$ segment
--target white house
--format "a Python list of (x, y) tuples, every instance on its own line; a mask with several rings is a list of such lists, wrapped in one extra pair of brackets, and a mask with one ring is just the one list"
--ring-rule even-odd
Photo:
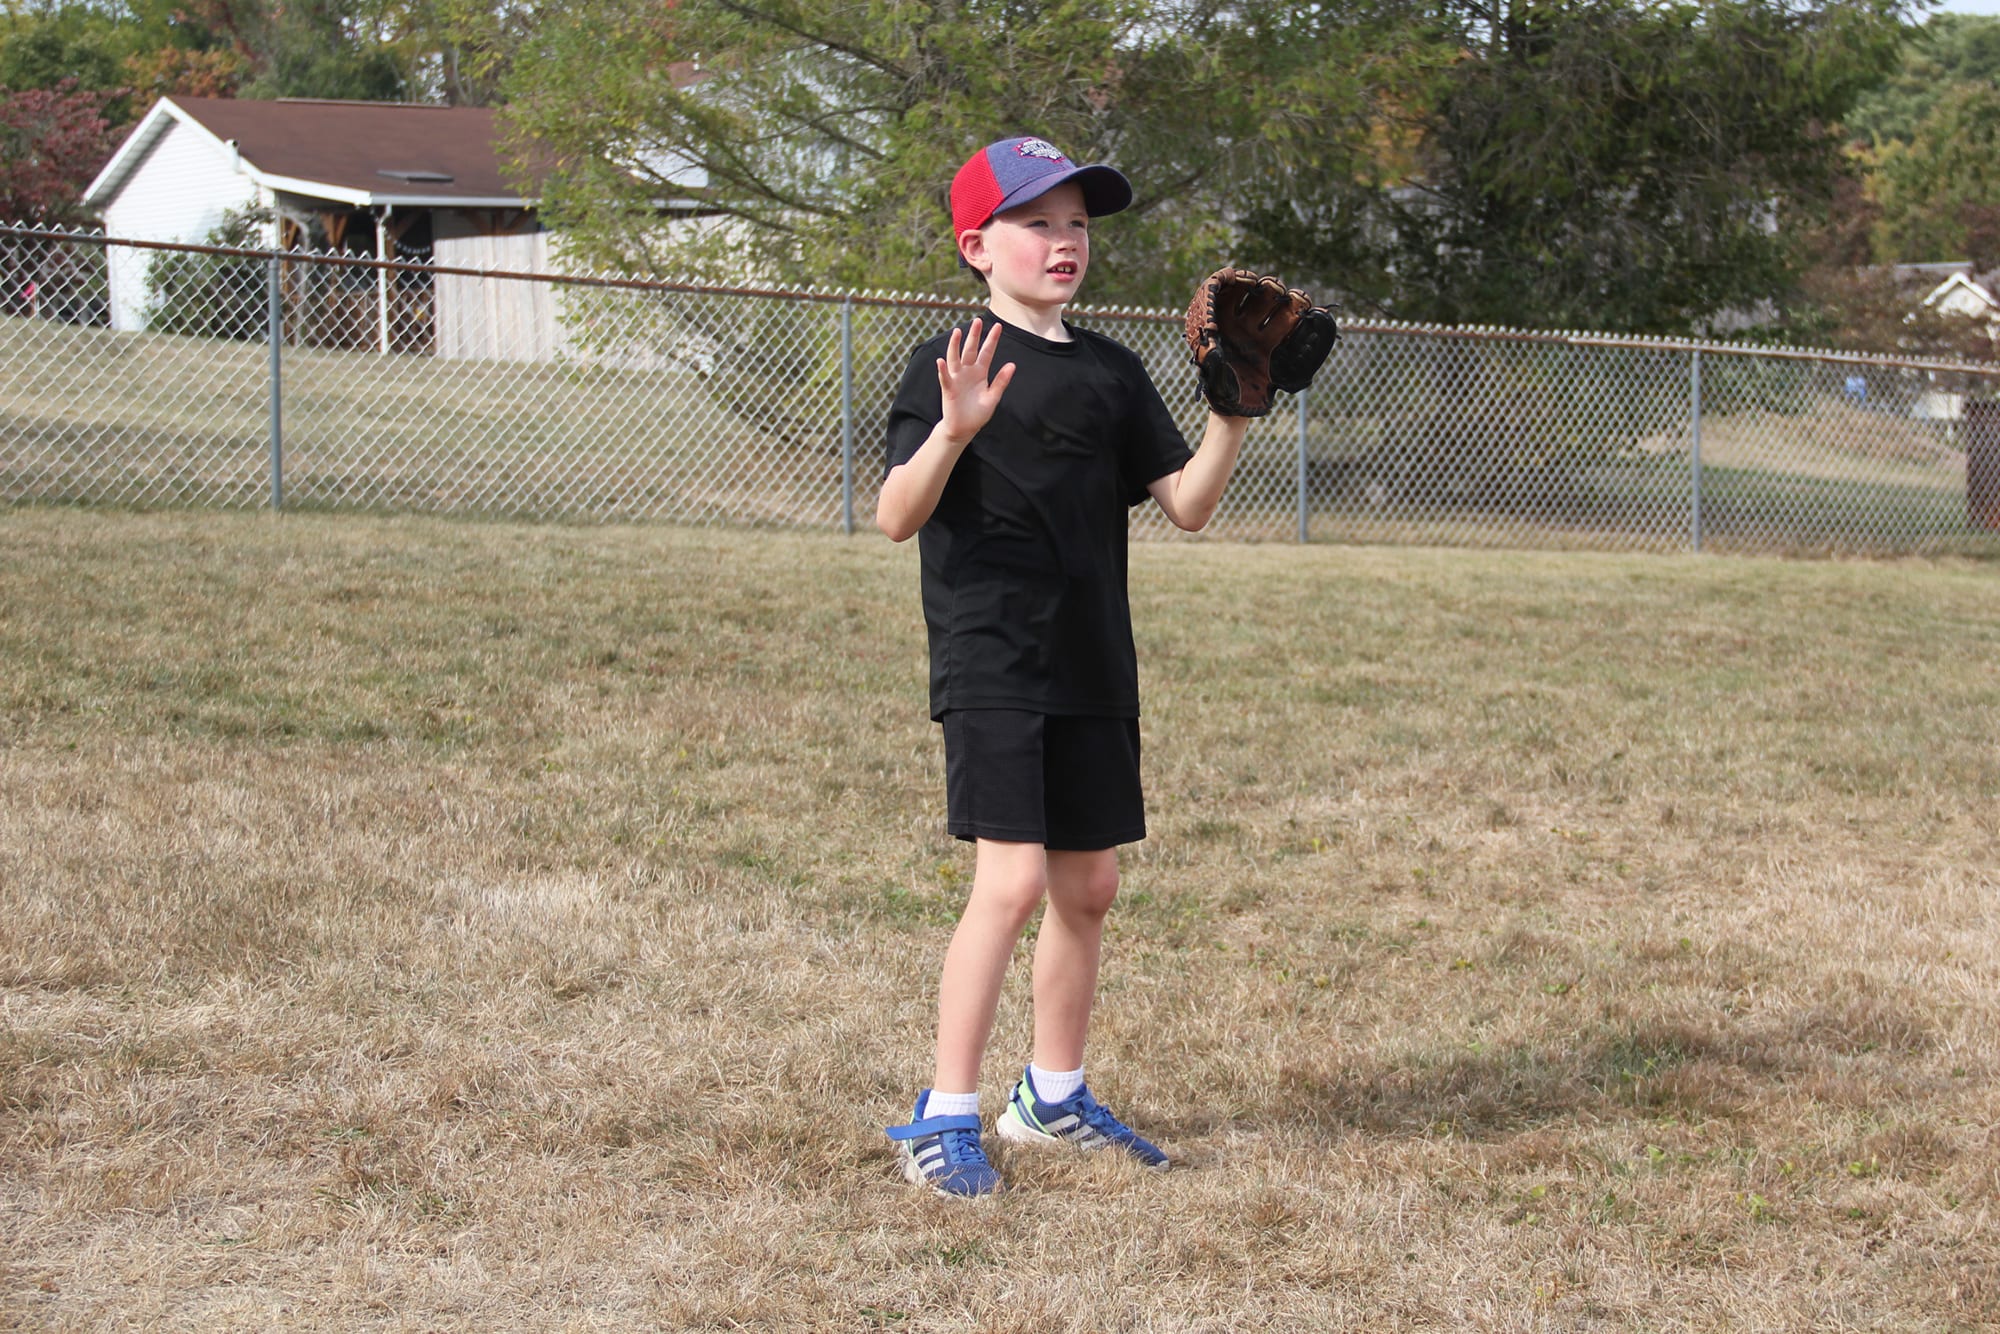
[[(85, 192), (84, 202), (103, 216), (106, 233), (114, 238), (200, 243), (234, 210), (257, 207), (273, 214), (263, 243), (281, 248), (320, 248), (392, 258), (426, 257), (440, 244), (459, 238), (536, 232), (536, 197), (508, 179), (490, 109), (296, 99), (265, 101), (172, 97), (160, 99), (118, 148)], [(133, 330), (145, 326), (149, 250), (112, 267), (112, 327)]]
[(1944, 314), (1957, 315), (1978, 320), (1988, 325), (1990, 332), (2000, 333), (2000, 300), (1996, 300), (1991, 283), (1999, 274), (1989, 274), (1984, 282), (1972, 275), (1968, 266), (1949, 275), (1923, 298), (1920, 306)]
[[(538, 217), (532, 163), (524, 183), (509, 170), (492, 109), (303, 99), (264, 101), (171, 97), (158, 100), (85, 191), (85, 204), (100, 213), (111, 238), (202, 243), (231, 212), (258, 207), (273, 216), (258, 244), (284, 249), (318, 249), (390, 259), (429, 259), (444, 267), (540, 272), (550, 270), (549, 240)], [(544, 359), (566, 341), (551, 289), (539, 284), (489, 282), (444, 274), (402, 275), (351, 269), (338, 287), (325, 283), (316, 315), (339, 315), (330, 306), (348, 305), (347, 325), (361, 334), (346, 345), (433, 351), (441, 356)], [(124, 250), (110, 269), (112, 324), (117, 329), (140, 330), (147, 324), (152, 250)], [(680, 174), (684, 196), (661, 204), (664, 213), (695, 214), (702, 181)], [(696, 65), (675, 63), (666, 72), (683, 87), (704, 77)], [(426, 331), (417, 346), (391, 333), (410, 326)]]

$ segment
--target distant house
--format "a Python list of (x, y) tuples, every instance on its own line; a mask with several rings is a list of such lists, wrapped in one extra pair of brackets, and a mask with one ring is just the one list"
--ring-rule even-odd
[[(1913, 320), (1919, 310), (1976, 321), (1996, 344), (2000, 344), (2000, 302), (1993, 293), (2000, 288), (2000, 270), (1980, 277), (1970, 262), (1900, 265), (1897, 273), (1907, 281), (1916, 280), (1912, 293), (1934, 280), (1908, 317)], [(1910, 413), (1917, 418), (1954, 424), (1964, 419), (1965, 394), (1953, 390), (1932, 388), (1917, 395)]]
[[(102, 214), (108, 236), (138, 240), (201, 242), (233, 211), (259, 207), (273, 215), (264, 243), (279, 248), (313, 248), (385, 258), (424, 257), (460, 238), (531, 233), (540, 230), (534, 197), (507, 180), (495, 142), (494, 114), (491, 109), (309, 100), (261, 101), (172, 97), (160, 99), (119, 147), (85, 192), (85, 204)], [(145, 277), (154, 251), (138, 251), (112, 269), (112, 327), (144, 328), (148, 298)]]
[(2000, 335), (2000, 301), (1994, 296), (1996, 280), (2000, 280), (2000, 271), (1986, 275), (1983, 280), (1974, 276), (1968, 265), (1949, 275), (1922, 299), (1921, 307), (1941, 314), (1956, 315), (1978, 320), (1988, 325), (1990, 331)]
[[(282, 249), (320, 249), (394, 260), (426, 260), (453, 267), (547, 270), (547, 245), (535, 191), (509, 178), (492, 109), (300, 99), (265, 101), (168, 97), (157, 101), (89, 185), (84, 203), (101, 214), (108, 236), (125, 239), (201, 243), (233, 211), (258, 208), (272, 215), (260, 244)], [(534, 356), (555, 340), (546, 292), (527, 284), (495, 284), (441, 277), (434, 292), (427, 273), (390, 279), (357, 268), (338, 284), (322, 284), (321, 305), (347, 303), (359, 311), (350, 345), (389, 350), (393, 347), (451, 356)], [(111, 267), (112, 326), (126, 331), (146, 328), (151, 297), (146, 278), (156, 251), (131, 250)], [(678, 81), (699, 77), (690, 65), (670, 71)]]

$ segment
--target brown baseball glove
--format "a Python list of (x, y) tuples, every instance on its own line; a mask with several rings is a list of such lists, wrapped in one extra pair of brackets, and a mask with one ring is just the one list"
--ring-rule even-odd
[(1305, 390), (1340, 338), (1335, 319), (1326, 307), (1314, 305), (1309, 295), (1274, 278), (1235, 268), (1223, 268), (1201, 281), (1186, 315), (1185, 335), (1204, 395), (1215, 412), (1228, 416), (1257, 417), (1270, 413), (1274, 388), (1296, 393)]

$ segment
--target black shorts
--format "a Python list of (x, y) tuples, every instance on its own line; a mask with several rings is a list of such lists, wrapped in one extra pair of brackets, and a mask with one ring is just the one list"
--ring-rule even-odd
[(1146, 832), (1141, 784), (1139, 727), (1136, 719), (1060, 716), (1013, 709), (948, 710), (941, 719), (945, 743), (949, 832), (958, 838), (1037, 843), (1054, 850), (1094, 851), (1144, 839)]

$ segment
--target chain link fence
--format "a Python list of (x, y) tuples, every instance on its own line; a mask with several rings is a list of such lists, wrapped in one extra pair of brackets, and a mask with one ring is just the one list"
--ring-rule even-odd
[[(746, 290), (378, 262), (350, 256), (169, 245), (0, 225), (0, 502), (410, 511), (519, 517), (852, 528), (872, 515), (888, 401), (912, 347), (977, 304), (847, 293)], [(1255, 424), (1211, 536), (1255, 540), (1871, 553), (2000, 550), (2000, 368), (1672, 341), (1354, 323), (1309, 392)], [(1072, 318), (1138, 350), (1192, 439), (1203, 421), (1174, 311), (1078, 309)], [(1174, 535), (1149, 505), (1134, 511), (1135, 537)]]

